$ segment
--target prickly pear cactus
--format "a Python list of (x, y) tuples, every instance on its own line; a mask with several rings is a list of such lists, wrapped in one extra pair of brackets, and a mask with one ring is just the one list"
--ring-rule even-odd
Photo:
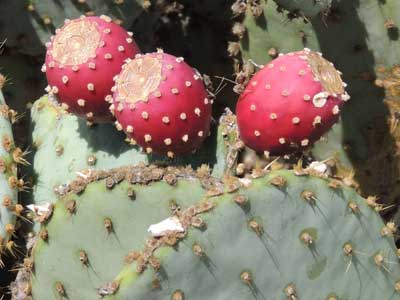
[[(353, 190), (322, 179), (306, 176), (296, 176), (292, 171), (276, 171), (254, 180), (227, 179), (223, 185), (201, 174), (200, 181), (187, 182), (188, 176), (174, 175), (160, 169), (132, 169), (123, 175), (118, 171), (95, 173), (68, 186), (65, 196), (56, 203), (52, 212), (41, 219), (43, 225), (40, 237), (32, 251), (32, 299), (94, 299), (98, 296), (108, 299), (250, 299), (256, 298), (295, 299), (393, 299), (400, 289), (400, 270), (393, 238), (396, 227), (391, 223), (384, 225), (377, 212), (381, 208), (371, 199), (364, 200)], [(162, 178), (173, 187), (163, 182), (152, 182), (152, 178)], [(172, 213), (167, 209), (172, 206)]]
[[(230, 50), (240, 50), (245, 61), (250, 59), (257, 64), (264, 64), (280, 53), (285, 53), (307, 47), (312, 50), (321, 51), (328, 60), (332, 61), (337, 69), (343, 72), (343, 79), (348, 85), (347, 90), (352, 98), (343, 110), (341, 123), (313, 148), (313, 155), (320, 160), (334, 156), (339, 158), (346, 167), (353, 169), (364, 193), (380, 194), (391, 188), (379, 184), (386, 169), (381, 167), (388, 165), (382, 147), (376, 146), (384, 144), (382, 139), (389, 130), (386, 121), (387, 109), (383, 103), (384, 93), (383, 89), (373, 85), (377, 70), (382, 66), (390, 66), (400, 61), (400, 44), (398, 36), (398, 27), (400, 23), (400, 2), (391, 0), (385, 1), (365, 0), (333, 1), (324, 12), (310, 15), (288, 4), (296, 5), (300, 2), (319, 3), (324, 1), (251, 1), (242, 7), (245, 11), (244, 21), (237, 23), (236, 28), (241, 28), (235, 32), (240, 39), (240, 49), (237, 45)], [(336, 36), (341, 36), (340, 42), (333, 41)], [(365, 164), (368, 158), (369, 164)]]
[[(34, 299), (50, 299), (61, 297), (72, 299), (96, 299), (98, 287), (104, 282), (111, 281), (113, 277), (124, 264), (124, 257), (130, 250), (142, 247), (147, 235), (147, 228), (152, 224), (169, 217), (175, 209), (189, 207), (205, 196), (206, 187), (212, 184), (212, 180), (207, 173), (195, 173), (190, 169), (160, 168), (154, 167), (125, 167), (108, 171), (94, 171), (72, 182), (66, 189), (62, 198), (47, 212), (38, 217), (42, 227), (32, 254), (33, 262), (32, 292)], [(131, 252), (125, 259), (125, 263), (136, 255)], [(51, 271), (54, 267), (58, 270), (57, 274)]]
[[(3, 95), (0, 90), (0, 137), (1, 141), (0, 146), (0, 226), (0, 269), (2, 265), (1, 255), (4, 254), (7, 249), (12, 251), (12, 243), (11, 239), (15, 231), (17, 217), (21, 214), (23, 209), (21, 205), (17, 203), (18, 198), (17, 196), (18, 190), (23, 189), (24, 185), (23, 181), (17, 178), (17, 163), (26, 163), (21, 150), (15, 147), (14, 142), (11, 125), (14, 115), (5, 102)], [(0, 75), (1, 79), (5, 79)]]
[[(202, 149), (195, 153), (174, 159), (167, 159), (154, 155), (147, 155), (143, 153), (136, 147), (130, 145), (124, 141), (125, 137), (110, 124), (98, 124), (89, 128), (83, 120), (67, 113), (48, 96), (44, 96), (33, 104), (31, 114), (34, 125), (32, 137), (33, 143), (36, 150), (33, 163), (37, 179), (33, 191), (36, 205), (54, 201), (54, 188), (62, 190), (64, 184), (74, 179), (79, 172), (85, 169), (103, 169), (114, 168), (129, 164), (146, 163), (156, 163), (160, 165), (179, 165), (183, 166), (190, 165), (195, 168), (205, 164), (214, 170), (213, 175), (220, 176), (230, 168), (227, 163), (228, 149), (232, 148), (235, 141), (234, 137), (230, 139), (226, 137), (230, 131), (226, 129), (229, 123), (224, 123), (220, 128), (214, 127), (212, 135), (207, 139)], [(230, 136), (234, 135), (233, 130)]]
[[(2, 29), (0, 29), (0, 36), (2, 39), (7, 38), (7, 45), (16, 48), (23, 54), (35, 55), (39, 55), (43, 53), (45, 49), (43, 45), (47, 42), (54, 33), (56, 28), (59, 28), (63, 24), (65, 19), (72, 19), (77, 18), (82, 15), (100, 15), (104, 14), (110, 16), (117, 22), (128, 28), (137, 20), (140, 15), (144, 13), (143, 4), (143, 0), (115, 0), (109, 1), (87, 0), (80, 0), (76, 1), (72, 0), (63, 1), (43, 0), (22, 0), (20, 1), (6, 1), (0, 4), (0, 14), (4, 16)], [(15, 13), (17, 12), (19, 22), (15, 22)]]
[[(29, 82), (29, 86), (40, 87), (43, 80), (32, 56), (32, 73), (8, 58), (42, 55), (45, 50), (44, 44), (65, 21), (84, 15), (108, 15), (131, 32), (144, 52), (153, 51), (156, 45), (175, 55), (182, 55), (194, 66), (211, 75), (203, 77), (211, 95), (221, 107), (227, 92), (231, 66), (221, 48), (230, 32), (238, 38), (228, 46), (237, 74), (235, 91), (241, 91), (252, 71), (280, 54), (308, 48), (319, 51), (341, 71), (352, 99), (344, 108), (341, 121), (308, 153), (299, 154), (304, 160), (293, 168), (296, 157), (262, 157), (249, 150), (239, 138), (235, 115), (228, 110), (212, 126), (212, 133), (196, 153), (171, 159), (143, 153), (138, 147), (128, 144), (123, 134), (110, 124), (90, 125), (61, 108), (49, 94), (34, 103), (31, 111), (32, 129), (32, 185), (33, 201), (27, 218), (36, 222), (28, 237), (26, 257), (17, 263), (20, 271), (10, 288), (13, 300), (94, 299), (122, 300), (285, 299), (325, 299), (329, 300), (376, 299), (394, 300), (400, 297), (400, 253), (394, 242), (397, 228), (394, 222), (383, 222), (378, 212), (387, 212), (386, 220), (400, 220), (392, 206), (380, 205), (374, 197), (364, 199), (348, 186), (359, 187), (364, 194), (378, 194), (384, 203), (395, 203), (400, 196), (397, 186), (400, 169), (398, 145), (399, 95), (399, 71), (393, 65), (400, 62), (399, 26), (400, 22), (400, 3), (395, 0), (271, 0), (201, 1), (97, 0), (31, 0), (0, 2), (0, 42), (7, 38), (3, 60), (15, 68), (15, 82)], [(0, 98), (0, 255), (12, 249), (23, 207), (18, 202), (19, 191), (26, 189), (24, 182), (17, 177), (17, 164), (27, 164), (22, 151), (14, 145), (11, 129), (15, 116)], [(331, 178), (310, 167), (301, 169), (313, 159), (324, 160)], [(15, 106), (19, 101), (33, 98), (22, 96), (32, 91), (18, 88), (9, 91)], [(212, 91), (211, 81), (220, 81), (218, 87)], [(240, 60), (247, 68), (239, 72)], [(214, 113), (221, 113), (223, 108), (215, 107)]]

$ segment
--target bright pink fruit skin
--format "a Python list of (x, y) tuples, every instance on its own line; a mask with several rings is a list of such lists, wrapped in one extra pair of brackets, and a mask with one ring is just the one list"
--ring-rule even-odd
[(125, 65), (149, 58), (157, 58), (161, 65), (161, 74), (163, 78), (157, 88), (149, 94), (147, 102), (141, 101), (135, 102), (135, 108), (131, 109), (129, 103), (119, 99), (120, 95), (117, 83), (115, 89), (114, 102), (111, 108), (117, 120), (117, 128), (123, 129), (127, 135), (149, 153), (166, 154), (171, 157), (177, 154), (183, 154), (197, 149), (209, 134), (212, 109), (212, 101), (209, 99), (202, 79), (193, 69), (181, 59), (165, 53), (159, 52), (139, 56)]
[[(266, 65), (257, 73), (252, 78), (239, 98), (236, 109), (237, 119), (240, 135), (245, 144), (258, 152), (266, 151), (273, 155), (280, 155), (290, 153), (301, 147), (306, 147), (318, 139), (337, 122), (339, 115), (339, 110), (342, 105), (349, 97), (344, 91), (339, 95), (332, 94), (326, 98), (326, 103), (316, 101), (316, 106), (312, 98), (319, 93), (325, 92), (321, 82), (314, 80), (314, 76), (306, 58), (309, 49), (305, 50), (280, 56)], [(339, 76), (337, 71), (332, 68), (337, 76)], [(344, 86), (340, 79), (340, 86)]]
[(56, 36), (62, 32), (66, 26), (73, 22), (80, 22), (83, 20), (97, 23), (98, 32), (100, 33), (100, 43), (95, 52), (96, 56), (76, 66), (66, 64), (62, 65), (52, 54), (55, 38), (48, 45), (44, 69), (49, 85), (55, 95), (56, 94), (59, 102), (67, 104), (69, 111), (92, 122), (98, 123), (112, 121), (112, 116), (108, 109), (109, 105), (105, 100), (106, 96), (112, 94), (111, 89), (114, 83), (112, 78), (119, 73), (124, 62), (128, 58), (134, 57), (140, 50), (129, 33), (106, 17), (87, 17), (79, 19), (73, 20), (65, 24), (60, 30)]

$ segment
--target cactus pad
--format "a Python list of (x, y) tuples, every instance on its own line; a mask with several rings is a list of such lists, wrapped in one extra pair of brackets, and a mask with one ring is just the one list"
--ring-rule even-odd
[[(17, 193), (19, 189), (23, 189), (23, 182), (17, 178), (17, 163), (25, 163), (21, 150), (15, 147), (14, 142), (11, 124), (13, 117), (13, 113), (6, 104), (3, 96), (0, 90), (0, 256), (7, 249), (11, 249), (12, 245), (11, 238), (14, 234), (17, 216), (19, 216), (23, 209), (21, 205), (17, 204)], [(3, 265), (0, 257), (0, 267)]]
[[(137, 200), (132, 201), (125, 196), (130, 186), (125, 180), (108, 190), (103, 182), (70, 185), (66, 192), (85, 190), (80, 195), (70, 194), (56, 204), (52, 217), (42, 229), (47, 229), (48, 241), (39, 241), (33, 251), (35, 269), (32, 285), (33, 299), (52, 299), (58, 295), (69, 299), (94, 298), (96, 287), (98, 295), (107, 299), (270, 299), (392, 299), (399, 291), (400, 270), (397, 260), (397, 252), (392, 237), (396, 229), (393, 223), (383, 224), (374, 204), (359, 197), (355, 191), (312, 176), (296, 176), (290, 171), (275, 171), (266, 176), (249, 181), (227, 180), (224, 186), (207, 185), (208, 192), (204, 194), (198, 184), (178, 181), (179, 190), (162, 183), (153, 183), (148, 186), (134, 185)], [(157, 223), (168, 217), (167, 204), (173, 197), (176, 201), (172, 215), (185, 230), (168, 232), (156, 237), (145, 233), (149, 224)], [(112, 219), (120, 242), (118, 250), (107, 249), (114, 243), (112, 234), (104, 241), (108, 234), (103, 223), (107, 216)], [(107, 280), (122, 262), (123, 250), (127, 249), (126, 263), (116, 277)], [(117, 216), (131, 216), (125, 221), (114, 217), (111, 213), (120, 208), (124, 211)], [(76, 210), (72, 215), (66, 207), (75, 199)], [(99, 244), (87, 241), (85, 236), (99, 236)], [(143, 184), (144, 174), (136, 170), (139, 180)], [(132, 207), (136, 205), (143, 205), (139, 214)], [(191, 196), (182, 194), (186, 188), (191, 188)], [(121, 201), (121, 206), (114, 205), (113, 201)], [(90, 178), (103, 178), (98, 173)], [(57, 268), (61, 273), (48, 272)], [(65, 238), (73, 232), (72, 239)], [(71, 230), (76, 225), (80, 230)], [(159, 208), (153, 209), (156, 202)]]
[[(64, 191), (65, 195), (55, 204), (50, 213), (42, 215), (40, 220), (43, 224), (33, 251), (34, 265), (34, 273), (32, 290), (34, 299), (52, 299), (58, 295), (61, 285), (65, 291), (65, 297), (72, 299), (96, 299), (96, 289), (103, 282), (110, 281), (124, 263), (124, 257), (132, 248), (140, 248), (144, 246), (148, 226), (168, 217), (177, 206), (185, 208), (203, 198), (206, 192), (199, 182), (206, 186), (210, 184), (208, 174), (199, 175), (188, 169), (132, 167), (116, 169), (109, 172), (101, 171), (88, 173), (86, 178), (79, 177)], [(56, 275), (52, 270), (59, 270)]]

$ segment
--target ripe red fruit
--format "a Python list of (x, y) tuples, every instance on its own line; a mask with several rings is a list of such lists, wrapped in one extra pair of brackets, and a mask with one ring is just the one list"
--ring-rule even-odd
[(292, 152), (301, 147), (305, 147), (311, 144), (321, 137), (338, 120), (340, 108), (344, 102), (348, 100), (349, 96), (344, 89), (346, 85), (341, 79), (340, 74), (331, 63), (324, 59), (319, 53), (304, 49), (305, 50), (280, 56), (264, 66), (261, 70), (254, 75), (239, 98), (236, 109), (237, 118), (240, 135), (246, 145), (259, 152), (265, 151), (274, 155), (280, 155)]
[(112, 120), (105, 97), (111, 98), (111, 89), (113, 85), (113, 77), (119, 73), (125, 60), (140, 52), (132, 37), (132, 33), (126, 31), (118, 25), (112, 22), (109, 17), (102, 16), (100, 17), (84, 17), (70, 21), (66, 21), (64, 26), (56, 31), (56, 34), (47, 45), (46, 61), (42, 69), (46, 74), (49, 86), (46, 91), (57, 95), (58, 101), (67, 105), (70, 112), (86, 119), (90, 122), (104, 122)]
[(143, 55), (136, 55), (136, 59), (128, 61), (123, 67), (122, 71), (116, 78), (116, 84), (113, 89), (114, 93), (113, 102), (110, 108), (115, 114), (117, 128), (125, 131), (133, 144), (137, 143), (148, 153), (166, 154), (170, 157), (197, 149), (209, 133), (212, 109), (210, 100), (200, 75), (180, 58), (160, 52)]

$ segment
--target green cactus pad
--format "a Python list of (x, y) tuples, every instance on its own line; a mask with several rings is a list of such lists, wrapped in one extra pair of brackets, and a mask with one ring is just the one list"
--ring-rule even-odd
[(104, 299), (175, 299), (327, 299), (394, 299), (398, 296), (400, 273), (396, 249), (392, 238), (393, 224), (384, 225), (378, 213), (372, 208), (353, 190), (346, 188), (331, 188), (324, 179), (296, 176), (290, 171), (278, 171), (258, 179), (253, 180), (249, 187), (241, 189), (233, 193), (209, 199), (214, 208), (199, 215), (205, 223), (202, 230), (188, 226), (186, 235), (172, 248), (158, 239), (150, 239), (144, 249), (134, 249), (153, 253), (153, 259), (159, 260), (158, 272), (149, 267), (142, 271), (143, 260), (138, 260), (127, 266), (110, 282), (101, 286), (114, 288), (101, 291), (110, 293)]
[[(16, 160), (23, 159), (14, 144), (11, 122), (12, 117), (9, 109), (5, 102), (3, 95), (0, 89), (0, 257), (7, 248), (7, 244), (13, 235), (15, 230), (15, 226), (17, 217), (21, 212), (17, 205), (16, 208), (17, 200), (17, 195), (19, 184), (17, 177), (17, 164)], [(0, 269), (2, 265), (1, 257), (0, 260)]]
[[(247, 186), (239, 188), (239, 181), (233, 178), (225, 182), (225, 187), (211, 188), (204, 199), (199, 187), (191, 186), (193, 198), (172, 196), (175, 189), (162, 194), (176, 198), (180, 210), (174, 210), (174, 216), (178, 218), (186, 232), (174, 232), (158, 237), (151, 237), (146, 231), (148, 225), (164, 220), (168, 214), (159, 197), (147, 196), (147, 201), (158, 201), (159, 213), (154, 212), (154, 206), (150, 205), (137, 215), (132, 210), (132, 218), (125, 222), (125, 237), (119, 232), (120, 242), (129, 249), (128, 262), (114, 278), (102, 281), (93, 274), (93, 270), (104, 270), (105, 277), (111, 278), (116, 264), (122, 265), (121, 260), (112, 263), (107, 257), (122, 256), (122, 251), (111, 252), (104, 249), (112, 243), (111, 239), (93, 241), (93, 236), (108, 236), (102, 225), (104, 218), (110, 215), (109, 206), (110, 200), (127, 202), (119, 216), (129, 215), (130, 206), (139, 205), (145, 195), (154, 195), (152, 191), (161, 188), (165, 183), (151, 184), (147, 186), (134, 186), (137, 196), (133, 205), (123, 194), (130, 184), (123, 182), (109, 191), (99, 182), (89, 184), (81, 195), (71, 194), (56, 204), (52, 217), (44, 228), (48, 230), (48, 242), (39, 241), (33, 252), (35, 270), (32, 282), (33, 298), (47, 300), (58, 296), (61, 290), (68, 299), (95, 299), (100, 296), (109, 299), (271, 299), (398, 299), (400, 272), (393, 236), (395, 229), (393, 224), (384, 225), (377, 211), (352, 189), (331, 185), (327, 180), (306, 176), (296, 176), (290, 171), (275, 171), (264, 177), (241, 182)], [(71, 216), (65, 208), (66, 201), (76, 199), (77, 212)], [(85, 267), (79, 259), (79, 252), (83, 249), (93, 264)], [(88, 243), (87, 238), (76, 235), (90, 235), (92, 241)], [(85, 226), (77, 221), (80, 212)], [(82, 226), (77, 230), (71, 230), (72, 226)], [(73, 233), (72, 240), (65, 237)], [(89, 223), (89, 218), (98, 220)], [(111, 198), (107, 193), (115, 193)]]
[(62, 284), (67, 299), (96, 299), (97, 288), (101, 283), (110, 281), (124, 264), (124, 257), (130, 250), (144, 247), (148, 226), (169, 217), (175, 206), (185, 208), (205, 197), (205, 190), (202, 186), (208, 187), (212, 182), (208, 174), (196, 173), (189, 169), (133, 167), (116, 169), (109, 171), (94, 171), (74, 181), (63, 191), (64, 195), (54, 206), (52, 212), (39, 217), (42, 224), (40, 233), (32, 254), (34, 261), (34, 272), (32, 278), (32, 291), (34, 299), (58, 299), (60, 295), (55, 289), (58, 282)]

